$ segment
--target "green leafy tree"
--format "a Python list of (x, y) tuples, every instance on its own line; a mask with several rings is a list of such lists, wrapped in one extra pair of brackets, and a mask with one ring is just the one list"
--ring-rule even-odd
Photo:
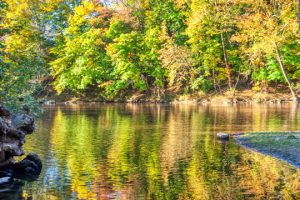
[(21, 2), (14, 0), (7, 0), (3, 3), (1, 0), (1, 9), (5, 4), (5, 13), (1, 12), (1, 36), (3, 36), (3, 45), (0, 46), (4, 48), (1, 54), (5, 64), (1, 65), (1, 71), (2, 75), (1, 80), (1, 86), (0, 90), (1, 94), (1, 101), (14, 105), (18, 103), (18, 97), (24, 97), (31, 105), (33, 102), (33, 95), (37, 95), (42, 89), (42, 85), (45, 79), (49, 78), (49, 63), (52, 59), (49, 49), (54, 46), (57, 35), (66, 27), (65, 20), (72, 9), (71, 8), (74, 1), (67, 2), (59, 0), (53, 0), (45, 2), (37, 0), (26, 0)]
[(157, 48), (160, 42), (158, 38), (158, 31), (152, 30), (145, 34), (134, 31), (130, 33), (120, 35), (120, 37), (116, 38), (113, 43), (108, 46), (107, 51), (111, 57), (113, 62), (114, 68), (113, 74), (115, 78), (111, 85), (108, 88), (108, 92), (115, 96), (120, 90), (127, 89), (136, 89), (140, 91), (146, 91), (151, 86), (163, 86), (164, 78), (164, 71), (162, 67), (158, 58)]
[(178, 93), (200, 90), (207, 92), (219, 92), (256, 85), (261, 89), (279, 83), (287, 83), (295, 100), (297, 100), (294, 83), (299, 81), (300, 70), (299, 61), (299, 27), (297, 21), (297, 0), (286, 1), (280, 0), (273, 1), (259, 0), (164, 0), (116, 0), (112, 1), (80, 0), (51, 0), (47, 1), (33, 0), (0, 0), (0, 63), (1, 101), (10, 101), (20, 96), (28, 96), (37, 95), (43, 88), (45, 80), (53, 79), (53, 85), (58, 93), (66, 90), (83, 94), (92, 90), (95, 94), (109, 98), (123, 97), (134, 92), (152, 93), (168, 87), (176, 87)]
[(233, 88), (233, 80), (232, 76), (234, 72), (238, 70), (240, 63), (236, 50), (237, 48), (236, 44), (232, 43), (231, 40), (232, 35), (236, 32), (235, 17), (239, 10), (237, 6), (232, 2), (222, 0), (218, 1), (212, 0), (208, 1), (200, 0), (193, 0), (191, 6), (191, 14), (188, 20), (188, 25), (187, 32), (190, 37), (189, 44), (190, 42), (192, 48), (199, 63), (199, 75), (198, 80), (195, 81), (194, 88), (201, 84), (208, 85), (214, 85), (215, 88), (227, 79), (228, 88)]
[(173, 39), (175, 43), (179, 45), (183, 45), (186, 41), (188, 39), (186, 34), (185, 33), (186, 26), (185, 22), (186, 18), (185, 13), (180, 10), (177, 6), (173, 0), (160, 1), (156, 0), (148, 0), (146, 6), (147, 10), (145, 12), (145, 17), (146, 29), (159, 28), (164, 31), (162, 34), (166, 34), (168, 37)]
[(75, 91), (81, 91), (90, 87), (100, 87), (109, 77), (111, 69), (110, 59), (106, 54), (105, 48), (106, 44), (106, 38), (105, 31), (108, 27), (112, 12), (108, 9), (103, 8), (101, 5), (93, 2), (84, 2), (83, 4), (76, 7), (73, 15), (69, 19), (69, 27), (65, 30), (64, 41), (63, 45), (53, 48), (52, 52), (58, 58), (51, 62), (51, 64), (53, 70), (52, 74), (55, 78), (55, 83), (54, 81), (55, 88), (58, 92), (62, 92), (63, 90), (68, 89)]

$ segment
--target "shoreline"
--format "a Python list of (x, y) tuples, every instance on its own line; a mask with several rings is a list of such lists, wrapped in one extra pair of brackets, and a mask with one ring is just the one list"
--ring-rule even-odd
[(104, 103), (129, 103), (162, 104), (193, 104), (206, 105), (210, 104), (215, 105), (221, 105), (250, 104), (286, 104), (295, 103), (292, 99), (289, 93), (263, 93), (251, 91), (244, 91), (240, 92), (237, 92), (234, 94), (227, 93), (221, 94), (192, 95), (192, 94), (187, 95), (183, 95), (169, 94), (159, 98), (155, 96), (151, 95), (136, 93), (123, 98), (116, 98), (111, 100), (103, 99), (99, 97), (93, 97), (89, 95), (85, 96), (77, 96), (73, 94), (67, 94), (55, 95), (55, 94), (45, 97), (39, 98), (41, 102), (47, 105), (56, 104), (81, 104)]

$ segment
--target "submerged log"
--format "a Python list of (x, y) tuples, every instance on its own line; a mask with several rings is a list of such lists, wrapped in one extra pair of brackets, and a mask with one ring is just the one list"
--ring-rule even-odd
[[(41, 171), (42, 165), (40, 158), (35, 154), (31, 153), (23, 160), (17, 163), (14, 161), (13, 157), (18, 156), (24, 155), (24, 151), (22, 147), (25, 143), (25, 136), (34, 132), (35, 128), (34, 119), (33, 117), (26, 114), (20, 114), (14, 115), (9, 112), (9, 110), (2, 105), (0, 105), (0, 172), (10, 171), (13, 177), (22, 175), (22, 177), (34, 177), (38, 176)], [(0, 178), (2, 178), (1, 173), (0, 174)]]

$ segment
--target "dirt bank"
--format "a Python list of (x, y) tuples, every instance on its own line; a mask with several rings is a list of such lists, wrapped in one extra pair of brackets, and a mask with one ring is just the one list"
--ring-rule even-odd
[(59, 95), (56, 95), (55, 92), (49, 93), (48, 95), (40, 97), (41, 101), (51, 103), (82, 103), (97, 102), (138, 103), (174, 103), (203, 104), (228, 104), (251, 103), (268, 103), (273, 104), (288, 103), (292, 102), (292, 98), (288, 91), (279, 93), (274, 90), (267, 93), (258, 92), (251, 90), (243, 90), (243, 91), (216, 93), (205, 94), (201, 93), (187, 94), (176, 94), (171, 91), (167, 91), (162, 95), (158, 96), (154, 93), (140, 93), (142, 92), (129, 93), (122, 98), (118, 97), (111, 99), (105, 99), (101, 97), (94, 93), (79, 94), (75, 94), (70, 92), (65, 92)]

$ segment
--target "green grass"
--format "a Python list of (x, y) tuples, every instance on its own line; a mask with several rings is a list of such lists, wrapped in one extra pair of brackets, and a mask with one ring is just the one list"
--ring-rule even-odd
[(262, 132), (258, 133), (247, 133), (243, 135), (236, 137), (237, 142), (242, 145), (249, 148), (253, 149), (259, 152), (273, 156), (283, 160), (299, 168), (300, 168), (300, 132)]

